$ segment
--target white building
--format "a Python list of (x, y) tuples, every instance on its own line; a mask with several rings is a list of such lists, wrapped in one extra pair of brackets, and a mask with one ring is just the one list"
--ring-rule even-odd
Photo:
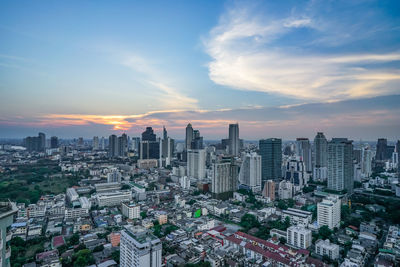
[(371, 176), (372, 172), (372, 164), (373, 152), (368, 148), (363, 147), (361, 151), (361, 172), (363, 176), (363, 177), (367, 178)]
[(89, 201), (87, 197), (81, 197), (80, 196), (79, 201), (81, 205), (81, 209), (82, 208), (90, 210), (91, 206), (91, 202)]
[(185, 176), (179, 178), (181, 188), (184, 189), (190, 189), (190, 181), (189, 177)]
[(300, 226), (292, 226), (287, 229), (287, 243), (292, 246), (298, 248), (307, 249), (312, 243), (312, 235), (311, 230), (304, 228), (306, 227)]
[(160, 240), (152, 234), (146, 229), (142, 227), (138, 226), (132, 227), (128, 227), (121, 232), (120, 253), (120, 266), (127, 267), (161, 267), (162, 265), (161, 257), (162, 251), (162, 244)]
[(318, 240), (315, 244), (315, 253), (321, 256), (327, 255), (331, 260), (337, 260), (339, 257), (339, 245), (331, 243), (330, 242), (328, 239), (326, 240)]
[(249, 153), (244, 156), (239, 175), (239, 182), (244, 185), (245, 185), (250, 188), (254, 192), (260, 192), (261, 190), (261, 156), (256, 153)]
[(339, 198), (334, 196), (331, 196), (326, 198), (321, 202), (317, 204), (317, 218), (319, 227), (326, 225), (327, 226), (331, 229), (332, 229), (339, 226), (341, 218), (341, 202)]
[(278, 193), (279, 199), (289, 199), (293, 197), (293, 184), (288, 181), (287, 181), (284, 180), (279, 183)]
[(284, 221), (288, 216), (290, 219), (290, 223), (294, 225), (299, 225), (308, 226), (312, 221), (312, 212), (300, 210), (301, 209), (288, 208), (287, 210), (283, 210), (282, 213), (282, 221)]
[(130, 202), (132, 199), (132, 195), (130, 191), (115, 191), (117, 192), (102, 193), (95, 196), (97, 204), (100, 207), (111, 206), (115, 206), (119, 205), (123, 202)]
[(65, 219), (74, 219), (84, 217), (89, 215), (89, 210), (85, 208), (69, 208), (65, 209)]
[(204, 149), (191, 149), (187, 151), (187, 168), (188, 176), (191, 177), (195, 178), (200, 180), (204, 178), (206, 174), (206, 150)]
[(71, 202), (78, 200), (79, 196), (75, 189), (73, 188), (68, 188), (66, 192), (68, 200)]
[(130, 219), (136, 219), (140, 218), (140, 205), (139, 205), (132, 203), (122, 203), (122, 214), (126, 217)]
[(110, 183), (120, 183), (121, 181), (121, 174), (118, 170), (117, 168), (112, 168), (108, 174), (107, 175), (107, 182)]
[(314, 167), (313, 172), (313, 180), (316, 181), (326, 181), (327, 179), (327, 167)]

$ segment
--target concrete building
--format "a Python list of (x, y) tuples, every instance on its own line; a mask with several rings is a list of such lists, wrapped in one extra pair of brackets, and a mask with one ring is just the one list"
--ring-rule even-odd
[(9, 229), (13, 222), (13, 218), (17, 213), (18, 209), (14, 203), (8, 201), (4, 202), (0, 202), (0, 267), (9, 267), (10, 265), (11, 247), (7, 247), (7, 242), (11, 240), (12, 234)]
[(185, 150), (188, 150), (192, 148), (191, 146), (193, 138), (193, 129), (191, 124), (189, 123), (186, 128), (185, 141)]
[(75, 189), (71, 187), (72, 188), (68, 188), (66, 192), (67, 198), (70, 202), (72, 202), (78, 200), (79, 196)]
[(255, 153), (247, 153), (243, 158), (243, 159), (239, 175), (239, 183), (249, 188), (254, 192), (260, 192), (261, 190), (261, 156)]
[(120, 183), (121, 181), (121, 174), (118, 170), (117, 168), (112, 168), (108, 174), (107, 175), (107, 183)]
[(354, 182), (353, 156), (352, 158), (353, 148), (352, 141), (350, 141), (346, 138), (333, 138), (328, 144), (328, 174), (327, 179), (328, 185), (328, 189), (334, 190), (339, 192), (346, 190), (348, 194), (353, 192)]
[(132, 193), (129, 191), (118, 191), (114, 192), (102, 193), (96, 195), (96, 201), (98, 206), (100, 207), (121, 205), (122, 202), (130, 202), (132, 199)]
[(312, 151), (310, 142), (308, 138), (297, 138), (296, 141), (296, 153), (300, 158), (300, 160), (304, 162), (305, 170), (305, 171), (310, 172), (312, 172)]
[(162, 251), (162, 243), (158, 238), (151, 234), (148, 230), (144, 228), (139, 226), (133, 227), (128, 227), (121, 232), (120, 253), (120, 265), (124, 267), (161, 267), (162, 265), (161, 259)]
[(238, 123), (234, 124), (229, 124), (229, 154), (231, 155), (238, 156), (239, 154), (240, 148), (239, 131), (239, 127)]
[(320, 227), (325, 225), (332, 229), (339, 226), (341, 218), (341, 202), (339, 198), (335, 196), (330, 196), (322, 200), (322, 202), (317, 203), (317, 216), (318, 226)]
[(122, 214), (126, 217), (130, 219), (139, 219), (140, 217), (140, 205), (133, 203), (122, 203), (121, 210), (122, 210)]
[(300, 226), (290, 226), (287, 230), (287, 244), (296, 248), (298, 248), (307, 249), (312, 243), (312, 235), (311, 230), (304, 228), (306, 227)]
[(230, 157), (226, 157), (218, 160), (218, 161), (212, 164), (212, 186), (211, 191), (213, 198), (221, 199), (226, 200), (233, 197), (233, 193), (237, 188), (238, 166), (233, 163), (234, 159)]
[(282, 221), (284, 221), (288, 216), (290, 219), (290, 223), (293, 225), (301, 225), (307, 227), (311, 222), (312, 224), (312, 212), (301, 210), (300, 209), (288, 208), (287, 210), (283, 210), (282, 213)]
[(327, 255), (331, 260), (337, 260), (339, 257), (339, 245), (332, 243), (327, 239), (328, 240), (320, 240), (316, 241), (315, 246), (315, 253), (321, 256)]
[(271, 138), (269, 139), (263, 139), (259, 141), (259, 148), (262, 161), (262, 181), (264, 182), (268, 180), (274, 180), (278, 179), (282, 177), (282, 140), (277, 138)]
[(264, 185), (264, 188), (262, 194), (265, 197), (270, 199), (270, 201), (274, 201), (275, 199), (275, 182), (272, 180), (267, 180)]
[(372, 150), (367, 147), (363, 147), (361, 151), (361, 172), (364, 178), (367, 178), (371, 176), (372, 172), (372, 162), (373, 154)]
[(290, 182), (284, 180), (279, 183), (278, 194), (279, 199), (289, 199), (293, 197), (293, 184)]
[(195, 150), (191, 149), (187, 151), (187, 168), (188, 176), (200, 180), (204, 178), (205, 178), (206, 172), (206, 151), (205, 149), (201, 149)]
[(327, 167), (327, 140), (323, 132), (318, 132), (314, 139), (315, 159), (315, 167)]

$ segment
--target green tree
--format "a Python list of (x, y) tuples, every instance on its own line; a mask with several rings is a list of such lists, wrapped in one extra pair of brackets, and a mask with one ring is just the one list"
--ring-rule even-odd
[(242, 216), (240, 223), (240, 226), (247, 230), (252, 228), (255, 227), (259, 227), (260, 225), (257, 219), (254, 215), (250, 214), (244, 214), (246, 215)]
[(328, 226), (324, 225), (325, 226), (320, 227), (319, 232), (318, 231), (319, 238), (323, 239), (326, 240), (324, 239), (329, 239), (330, 235), (331, 237), (332, 231), (333, 230), (330, 230)]
[(76, 258), (74, 262), (74, 266), (79, 267), (84, 267), (95, 263), (92, 253), (89, 249), (84, 249), (77, 252), (74, 258)]
[(111, 257), (113, 260), (119, 264), (120, 262), (120, 252), (121, 251), (117, 250), (113, 252), (112, 251)]

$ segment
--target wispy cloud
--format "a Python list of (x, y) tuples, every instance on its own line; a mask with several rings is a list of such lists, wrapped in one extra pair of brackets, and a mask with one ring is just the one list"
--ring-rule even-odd
[[(325, 36), (320, 32), (328, 22), (319, 17), (313, 17), (314, 13), (306, 10), (296, 14), (291, 14), (286, 17), (279, 17), (273, 16), (267, 11), (262, 13), (257, 9), (251, 9), (235, 6), (222, 15), (218, 24), (210, 31), (209, 38), (204, 41), (206, 51), (212, 59), (208, 64), (209, 76), (211, 80), (218, 84), (241, 90), (258, 91), (308, 100), (319, 101), (339, 100), (353, 98), (386, 95), (400, 92), (400, 70), (395, 67), (387, 67), (387, 64), (400, 60), (400, 51), (394, 51), (371, 53), (362, 53), (335, 51), (327, 53), (323, 52), (321, 43), (316, 47), (302, 47), (300, 43), (303, 38), (308, 38), (305, 43), (309, 44)], [(302, 32), (298, 32), (298, 28), (305, 28), (314, 33), (302, 38)], [(281, 44), (280, 40), (294, 37), (292, 43)]]

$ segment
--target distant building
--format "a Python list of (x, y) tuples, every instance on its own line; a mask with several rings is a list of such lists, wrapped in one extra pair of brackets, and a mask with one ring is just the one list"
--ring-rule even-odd
[(187, 150), (192, 149), (191, 144), (192, 146), (193, 134), (193, 129), (191, 124), (189, 123), (186, 128), (185, 143), (185, 150)]
[(353, 159), (352, 155), (353, 149), (352, 141), (350, 141), (346, 138), (333, 138), (328, 144), (328, 176), (327, 174), (328, 189), (337, 191), (341, 191), (346, 190), (348, 194), (353, 192), (354, 174), (353, 163)]
[(291, 182), (283, 180), (279, 184), (278, 193), (279, 199), (291, 199), (293, 196), (293, 185)]
[(162, 244), (161, 240), (156, 237), (148, 230), (142, 227), (138, 226), (132, 226), (127, 228), (121, 232), (120, 253), (120, 265), (126, 267), (161, 267), (162, 265), (161, 256), (162, 258)]
[(254, 192), (260, 192), (261, 190), (261, 156), (255, 153), (250, 153), (252, 154), (248, 154), (244, 155), (239, 175), (239, 182), (249, 188)]
[(229, 154), (236, 156), (239, 155), (240, 146), (239, 133), (239, 126), (236, 122), (236, 124), (229, 124)]
[(50, 140), (50, 146), (52, 149), (57, 148), (59, 147), (58, 138), (57, 136), (52, 136)]
[(121, 181), (121, 174), (118, 170), (117, 168), (112, 168), (108, 174), (107, 175), (107, 183), (120, 183)]
[(39, 133), (37, 137), (33, 136), (34, 137), (26, 137), (23, 142), (25, 147), (26, 147), (27, 151), (31, 152), (35, 151), (36, 152), (44, 152), (46, 147), (46, 137), (44, 133)]
[(271, 202), (275, 200), (275, 182), (272, 180), (267, 180), (264, 185), (264, 188), (262, 194), (265, 197), (269, 198)]
[(308, 138), (297, 138), (296, 143), (296, 153), (300, 158), (300, 160), (304, 162), (305, 170), (305, 171), (310, 172), (312, 172), (312, 153), (311, 146), (310, 142)]
[(262, 175), (262, 181), (264, 182), (268, 180), (274, 180), (278, 179), (282, 177), (282, 140), (275, 138), (268, 139), (263, 139), (259, 141), (259, 149), (261, 157)]
[(317, 206), (317, 219), (319, 227), (326, 225), (327, 226), (331, 229), (332, 229), (339, 226), (341, 218), (341, 202), (339, 198), (334, 196), (330, 196), (322, 200), (322, 202), (318, 203)]
[(96, 151), (100, 149), (99, 137), (98, 136), (94, 136), (93, 139), (92, 144), (92, 148), (95, 152)]
[(314, 139), (315, 157), (315, 166), (318, 167), (327, 167), (327, 140), (323, 132), (318, 132)]
[(204, 178), (206, 174), (206, 150), (202, 149), (196, 150), (191, 149), (187, 151), (187, 172), (189, 177), (195, 178), (200, 180)]
[(212, 164), (212, 188), (211, 190), (213, 198), (221, 199), (226, 200), (233, 197), (233, 192), (237, 190), (238, 167), (234, 162), (234, 158), (229, 157), (225, 157), (220, 159), (216, 162)]

